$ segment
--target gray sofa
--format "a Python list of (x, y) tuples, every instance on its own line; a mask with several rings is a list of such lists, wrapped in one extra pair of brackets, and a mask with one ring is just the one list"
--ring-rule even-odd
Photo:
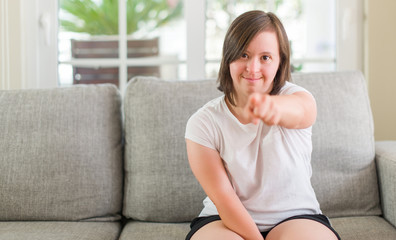
[[(200, 212), (205, 195), (189, 169), (185, 148), (184, 137), (185, 124), (190, 115), (210, 99), (220, 95), (214, 80), (190, 81), (162, 81), (154, 78), (140, 77), (130, 82), (125, 93), (121, 94), (113, 85), (87, 85), (53, 89), (0, 91), (0, 240), (34, 239), (41, 240), (96, 240), (183, 239), (189, 229), (189, 222)], [(344, 240), (374, 239), (379, 240), (396, 240), (396, 141), (375, 142), (373, 135), (373, 121), (365, 81), (360, 72), (340, 72), (333, 73), (293, 74), (294, 82), (310, 90), (316, 98), (318, 107), (318, 117), (313, 129), (312, 182), (323, 212), (331, 217), (331, 222)]]

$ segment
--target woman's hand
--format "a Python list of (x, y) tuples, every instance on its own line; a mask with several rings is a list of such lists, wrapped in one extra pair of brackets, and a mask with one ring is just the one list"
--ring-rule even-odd
[(296, 92), (290, 95), (273, 95), (257, 93), (254, 93), (250, 95), (243, 110), (244, 118), (251, 122), (251, 123), (258, 124), (261, 119), (266, 125), (279, 125), (288, 128), (297, 129), (306, 128), (313, 125), (316, 119), (317, 112), (316, 107), (316, 102), (311, 94), (304, 92)]
[(266, 125), (278, 125), (281, 119), (281, 113), (279, 107), (274, 99), (271, 95), (267, 94), (253, 93), (249, 97), (244, 109), (244, 113), (247, 118), (254, 124), (258, 124), (261, 119)]

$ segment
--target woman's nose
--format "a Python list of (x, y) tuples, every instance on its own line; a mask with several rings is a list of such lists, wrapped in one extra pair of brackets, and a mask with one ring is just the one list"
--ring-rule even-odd
[(258, 72), (260, 68), (260, 62), (259, 60), (255, 58), (251, 58), (247, 63), (246, 70), (249, 72)]

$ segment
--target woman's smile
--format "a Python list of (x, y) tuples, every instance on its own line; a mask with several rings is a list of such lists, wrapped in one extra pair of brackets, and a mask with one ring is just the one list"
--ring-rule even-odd
[(245, 77), (243, 76), (241, 77), (249, 82), (254, 83), (257, 81), (263, 80), (262, 79), (262, 77)]

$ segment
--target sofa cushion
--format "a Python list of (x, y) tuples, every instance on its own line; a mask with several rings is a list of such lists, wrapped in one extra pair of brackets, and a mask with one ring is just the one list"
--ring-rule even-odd
[(375, 148), (373, 131), (373, 122), (365, 79), (360, 72), (340, 72), (336, 73), (326, 73), (294, 74), (293, 79), (296, 83), (308, 89), (315, 97), (318, 111), (317, 120), (313, 127), (313, 134), (312, 138), (313, 144), (312, 163), (313, 171), (312, 182), (323, 212), (331, 217), (342, 216), (371, 215), (377, 215), (381, 213), (379, 201), (379, 196), (375, 162)]
[(161, 81), (154, 78), (140, 77), (131, 81), (127, 87), (124, 103), (125, 119), (125, 184), (124, 207), (123, 212), (126, 217), (146, 221), (171, 222), (190, 221), (197, 215), (202, 208), (202, 201), (205, 195), (189, 168), (186, 151), (184, 136), (186, 122), (195, 111), (212, 98), (221, 94), (217, 89), (214, 81), (172, 82)]
[(339, 234), (342, 240), (352, 240), (373, 239), (388, 240), (392, 240), (396, 239), (396, 229), (383, 218), (375, 216), (367, 216), (365, 217), (350, 217), (336, 218), (330, 219), (333, 226)]
[(119, 240), (143, 239), (158, 240), (167, 240), (184, 239), (190, 230), (190, 223), (163, 223), (141, 222), (136, 222), (132, 221), (127, 223), (123, 229)]
[[(392, 240), (396, 239), (396, 229), (384, 219), (376, 216), (368, 216), (366, 217), (352, 217), (334, 218), (330, 219), (332, 225), (339, 234), (342, 240), (354, 240), (371, 239)], [(164, 223), (136, 222), (133, 221), (126, 224), (121, 233), (120, 240), (137, 239), (163, 240), (184, 239), (190, 230), (189, 223), (180, 223), (176, 224)]]
[(122, 207), (122, 143), (121, 110), (120, 95), (117, 89), (111, 85), (93, 85), (64, 88), (35, 90), (0, 91), (0, 190), (0, 221), (13, 220), (81, 220), (86, 219), (107, 220), (116, 218)]
[(0, 240), (24, 240), (28, 239), (31, 240), (117, 240), (121, 230), (121, 224), (116, 222), (111, 222), (107, 223), (101, 222), (0, 222)]

